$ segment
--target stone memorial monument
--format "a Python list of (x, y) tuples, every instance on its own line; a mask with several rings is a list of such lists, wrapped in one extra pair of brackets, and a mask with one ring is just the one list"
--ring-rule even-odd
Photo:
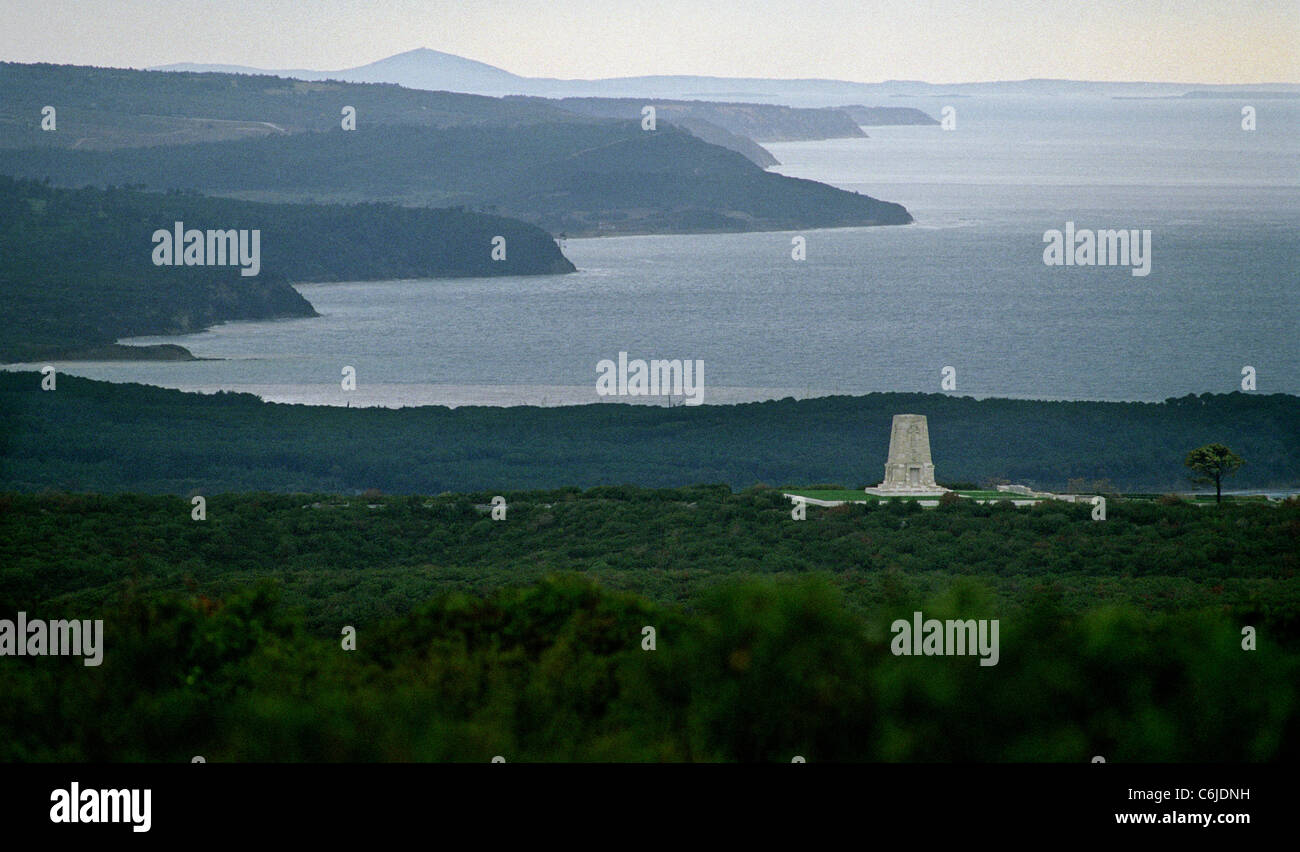
[(941, 496), (949, 490), (936, 485), (930, 449), (927, 420), (924, 415), (908, 414), (895, 414), (893, 419), (884, 480), (879, 486), (865, 488), (865, 493), (881, 496)]

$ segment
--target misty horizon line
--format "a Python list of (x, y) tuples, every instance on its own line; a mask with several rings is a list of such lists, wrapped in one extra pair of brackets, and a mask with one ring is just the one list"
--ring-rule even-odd
[[(1139, 79), (1101, 79), (1039, 76), (1035, 77), (936, 81), (910, 78), (892, 78), (870, 81), (836, 77), (813, 76), (801, 77), (737, 76), (681, 72), (670, 72), (592, 77), (536, 76), (518, 74), (505, 68), (462, 55), (421, 46), (378, 58), (367, 63), (337, 68), (274, 67), (208, 60), (188, 59), (153, 65), (85, 65), (81, 66), (146, 71), (185, 71), (184, 66), (204, 66), (215, 69), (212, 73), (257, 73), (275, 76), (291, 76), (296, 73), (322, 74), (352, 72), (399, 58), (432, 55), (449, 58), (523, 81), (570, 83), (583, 83), (628, 80), (678, 79), (687, 78), (715, 81), (793, 83), (838, 83), (863, 86), (910, 85), (939, 86), (961, 86), (1039, 83), (1073, 83), (1099, 85), (1132, 86), (1153, 85), (1166, 86), (1213, 87), (1239, 89), (1255, 86), (1300, 86), (1300, 80), (1273, 80), (1238, 83), (1206, 81)], [(79, 65), (81, 63), (48, 61), (17, 64)]]

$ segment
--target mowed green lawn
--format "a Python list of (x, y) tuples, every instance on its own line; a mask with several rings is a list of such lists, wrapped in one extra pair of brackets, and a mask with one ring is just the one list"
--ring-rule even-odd
[(796, 495), (809, 498), (828, 501), (837, 500), (862, 500), (867, 499), (869, 495), (860, 490), (838, 489), (802, 489), (792, 490), (782, 489), (783, 493)]
[[(937, 497), (915, 497), (883, 498), (876, 495), (871, 495), (861, 490), (843, 489), (782, 489), (782, 493), (791, 494), (824, 501), (856, 501), (898, 499), (911, 500), (933, 500)], [(957, 494), (962, 497), (979, 500), (1001, 499), (1016, 500), (1037, 499), (1009, 492), (1002, 492), (994, 490), (956, 490)], [(1223, 502), (1246, 503), (1268, 503), (1269, 499), (1261, 495), (1224, 495)], [(1198, 505), (1216, 502), (1214, 495), (1197, 494), (1192, 496), (1182, 495), (1184, 500)], [(1157, 494), (1126, 494), (1121, 496), (1127, 500), (1150, 501), (1155, 500), (1164, 495)]]
[[(930, 500), (939, 499), (935, 496), (885, 498), (869, 494), (861, 490), (839, 489), (782, 489), (783, 493), (792, 494), (812, 499), (827, 501), (858, 501), (896, 499), (913, 500), (917, 499)], [(994, 491), (978, 491), (956, 491), (960, 496), (978, 499), (996, 499), (1000, 498), (1013, 499), (1024, 499), (1017, 495)]]

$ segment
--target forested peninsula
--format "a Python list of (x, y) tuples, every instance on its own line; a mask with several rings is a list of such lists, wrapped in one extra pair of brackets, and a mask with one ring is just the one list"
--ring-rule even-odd
[[(667, 119), (648, 127), (639, 120), (578, 114), (553, 101), (412, 90), (393, 85), (303, 81), (269, 76), (124, 70), (0, 63), (0, 148), (5, 148), (3, 172), (66, 186), (140, 185), (155, 192), (178, 190), (272, 202), (390, 202), (408, 206), (466, 208), (518, 218), (558, 235), (728, 232), (906, 224), (913, 218), (903, 206), (823, 184), (764, 171), (770, 154), (728, 126), (782, 137), (809, 134), (809, 121), (821, 128), (815, 135), (863, 135), (852, 119), (840, 111), (728, 105), (693, 106), (684, 130)], [(41, 131), (45, 106), (54, 107), (52, 131)]]
[[(0, 361), (140, 356), (113, 345), (121, 337), (192, 332), (222, 321), (314, 316), (314, 308), (290, 285), (297, 282), (566, 273), (574, 270), (549, 234), (539, 228), (500, 216), (457, 209), (407, 208), (383, 204), (327, 205), (258, 203), (180, 193), (158, 194), (126, 188), (65, 189), (0, 176), (0, 295), (6, 307), (0, 318)], [(173, 232), (178, 222), (187, 230), (257, 231), (260, 257), (256, 275), (228, 261), (222, 265), (155, 265), (155, 231)], [(188, 357), (180, 347), (154, 350), (155, 358)], [(504, 238), (504, 258), (493, 260), (494, 238)]]

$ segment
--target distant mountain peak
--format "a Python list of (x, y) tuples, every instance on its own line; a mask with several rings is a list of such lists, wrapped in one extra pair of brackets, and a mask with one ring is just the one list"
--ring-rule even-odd
[(402, 59), (430, 59), (452, 61), (459, 64), (476, 65), (499, 71), (503, 70), (479, 61), (426, 47), (419, 47), (394, 54), (366, 65), (370, 65)]
[(414, 88), (432, 88), (464, 91), (466, 86), (473, 87), (511, 85), (524, 78), (487, 63), (424, 47), (419, 47), (374, 62), (337, 72), (354, 81), (399, 83)]

